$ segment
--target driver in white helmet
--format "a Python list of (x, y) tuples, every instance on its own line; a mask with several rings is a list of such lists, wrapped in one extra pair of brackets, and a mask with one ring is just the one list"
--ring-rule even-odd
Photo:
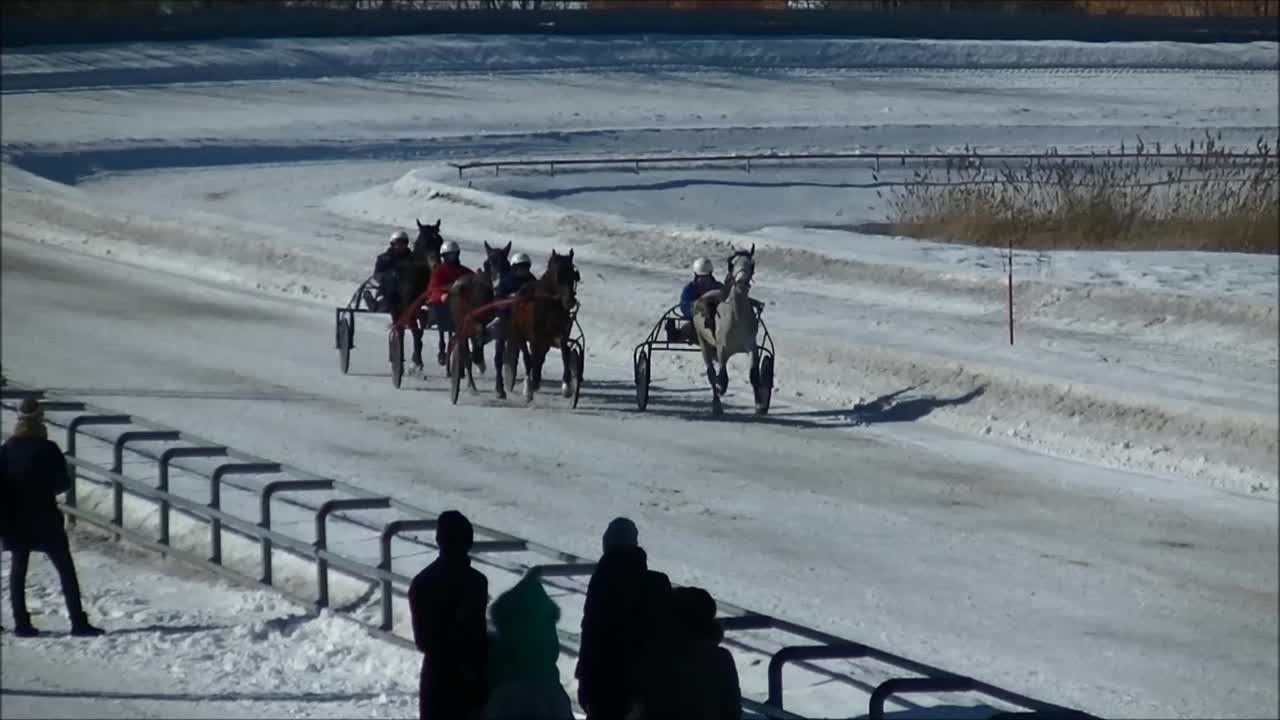
[[(495, 289), (495, 300), (502, 300), (514, 296), (537, 281), (531, 270), (531, 258), (523, 252), (516, 252), (510, 256), (510, 268), (500, 277)], [(511, 314), (511, 307), (502, 307), (496, 310), (493, 320), (486, 326), (486, 336), (495, 340), (495, 367), (502, 367), (505, 351), (506, 326)], [(501, 371), (495, 374), (495, 388), (498, 398), (506, 398)]]
[(501, 276), (495, 290), (495, 299), (500, 299), (512, 296), (517, 293), (528, 284), (537, 280), (531, 271), (531, 260), (529, 256), (521, 251), (512, 255), (510, 261), (510, 269)]
[(390, 236), (388, 249), (376, 257), (373, 276), (377, 284), (381, 298), (376, 297), (369, 289), (364, 292), (367, 305), (371, 308), (382, 310), (389, 309), (394, 289), (394, 272), (397, 264), (411, 256), (408, 234), (403, 230), (398, 230)]
[(680, 296), (679, 311), (683, 321), (678, 325), (673, 321), (667, 324), (668, 342), (675, 342), (681, 340), (692, 341), (692, 320), (694, 303), (709, 292), (722, 290), (722, 283), (715, 278), (711, 261), (705, 257), (700, 257), (693, 262), (692, 269), (694, 276), (684, 287)]

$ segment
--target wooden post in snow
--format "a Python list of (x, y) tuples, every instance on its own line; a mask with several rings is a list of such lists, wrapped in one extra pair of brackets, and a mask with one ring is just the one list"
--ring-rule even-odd
[(1009, 242), (1008, 251), (1007, 296), (1008, 316), (1009, 340), (1011, 347), (1014, 343), (1013, 310), (1013, 268), (1014, 260), (1012, 235), (1010, 235)]

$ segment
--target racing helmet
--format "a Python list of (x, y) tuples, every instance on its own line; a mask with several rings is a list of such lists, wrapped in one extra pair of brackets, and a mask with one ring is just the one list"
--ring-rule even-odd
[(510, 261), (511, 266), (515, 267), (520, 265), (531, 266), (531, 260), (529, 256), (522, 252), (517, 252), (512, 255)]
[(390, 236), (390, 244), (395, 244), (399, 242), (405, 243), (409, 243), (409, 235), (403, 230), (398, 230)]
[(713, 266), (710, 260), (705, 257), (700, 257), (693, 262), (692, 269), (694, 274), (699, 276), (704, 275), (711, 275), (713, 272)]
[(453, 241), (445, 241), (440, 248), (440, 254), (443, 256), (451, 255), (456, 255), (460, 253), (460, 249), (457, 243)]

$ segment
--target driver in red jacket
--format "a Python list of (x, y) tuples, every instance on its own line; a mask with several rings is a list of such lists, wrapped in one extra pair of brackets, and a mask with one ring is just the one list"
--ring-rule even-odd
[(446, 241), (442, 246), (440, 251), (442, 263), (434, 268), (429, 279), (427, 300), (429, 321), (435, 324), (443, 331), (454, 331), (453, 324), (446, 304), (450, 286), (458, 279), (472, 274), (471, 270), (460, 264), (460, 249), (455, 241)]

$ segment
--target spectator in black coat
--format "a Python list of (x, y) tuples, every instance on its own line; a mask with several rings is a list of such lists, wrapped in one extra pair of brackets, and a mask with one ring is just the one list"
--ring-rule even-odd
[(672, 585), (665, 574), (647, 569), (647, 555), (638, 545), (638, 532), (632, 520), (620, 517), (611, 522), (603, 537), (604, 551), (590, 580), (583, 616), (579, 658), (575, 673), (578, 680), (578, 699), (589, 720), (621, 720), (640, 704), (641, 692), (649, 685), (648, 676), (660, 651), (665, 609)]
[(472, 567), (468, 554), (473, 542), (473, 526), (460, 512), (450, 510), (440, 514), (435, 536), (441, 555), (413, 579), (408, 594), (415, 643), (424, 656), (420, 679), (419, 715), (422, 720), (465, 720), (476, 717), (483, 709), (487, 693), (487, 636), (486, 611), (488, 592), (486, 577)]
[(59, 576), (73, 636), (100, 636), (104, 631), (91, 625), (83, 609), (80, 589), (62, 513), (57, 505), (56, 496), (71, 489), (66, 459), (57, 444), (48, 439), (42, 410), (35, 398), (27, 397), (20, 404), (19, 417), (12, 435), (0, 448), (0, 536), (12, 556), (10, 583), (10, 599), (15, 625), (15, 634), (24, 637), (38, 636), (40, 631), (32, 625), (25, 599), (25, 583), (31, 552), (41, 552), (48, 556)]
[(715, 618), (716, 606), (714, 599), (703, 588), (681, 587), (672, 591), (670, 607), (671, 611), (666, 657), (656, 665), (657, 671), (651, 678), (653, 683), (646, 694), (642, 720), (740, 720), (742, 713), (740, 687), (736, 665), (730, 652), (719, 645), (723, 638), (723, 628)]

